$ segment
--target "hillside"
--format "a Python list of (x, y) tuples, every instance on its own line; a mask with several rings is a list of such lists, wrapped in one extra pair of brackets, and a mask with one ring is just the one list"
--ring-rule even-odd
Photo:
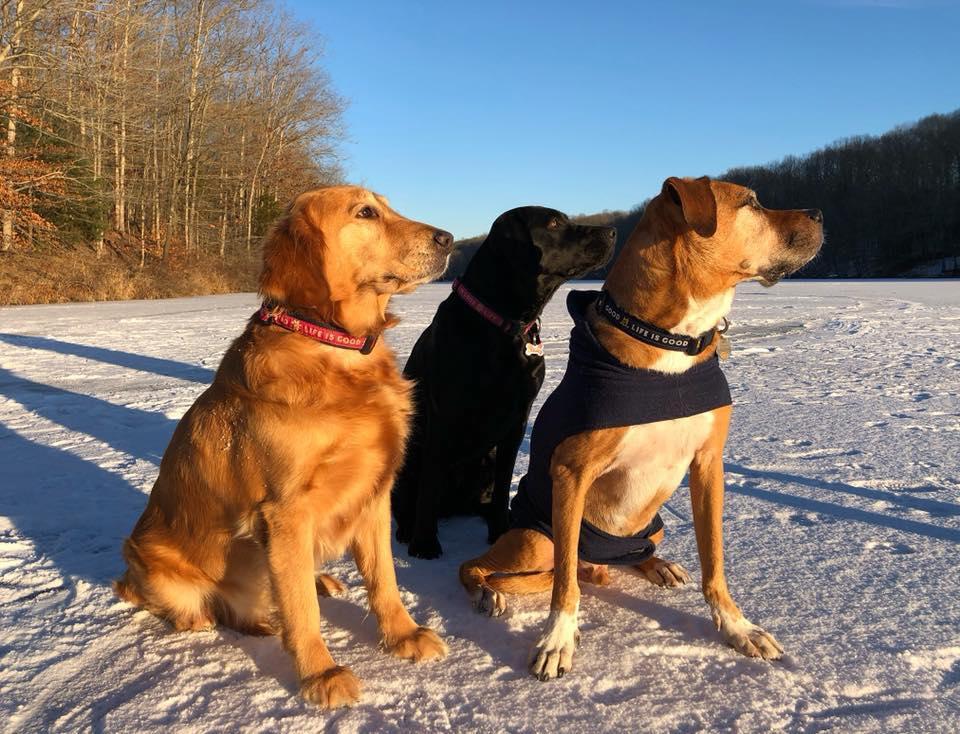
[[(712, 177), (739, 183), (757, 190), (763, 204), (771, 208), (821, 208), (825, 215), (827, 242), (819, 256), (794, 277), (875, 277), (960, 275), (960, 110), (944, 115), (931, 115), (911, 125), (900, 126), (879, 137), (859, 136), (841, 140), (804, 156), (792, 156), (764, 165), (734, 168)], [(628, 212), (619, 211), (577, 216), (576, 221), (610, 224), (618, 229), (618, 251), (642, 215), (646, 201)], [(482, 236), (461, 240), (445, 277), (451, 279), (460, 273), (483, 240)]]

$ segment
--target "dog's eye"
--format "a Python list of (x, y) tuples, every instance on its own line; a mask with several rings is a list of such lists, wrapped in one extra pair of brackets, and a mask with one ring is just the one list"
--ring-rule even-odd
[(558, 229), (561, 225), (560, 219), (555, 218), (551, 218), (547, 224), (547, 229), (553, 230)]
[(358, 211), (356, 216), (359, 218), (364, 218), (368, 219), (377, 218), (378, 214), (377, 210), (370, 206), (365, 206)]

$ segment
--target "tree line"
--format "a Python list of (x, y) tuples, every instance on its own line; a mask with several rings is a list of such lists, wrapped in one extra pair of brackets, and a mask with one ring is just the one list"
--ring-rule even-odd
[[(804, 156), (790, 156), (770, 164), (731, 169), (714, 177), (748, 186), (757, 191), (762, 204), (770, 208), (820, 208), (824, 213), (826, 241), (820, 255), (795, 277), (888, 277), (912, 274), (960, 275), (960, 109), (949, 114), (928, 116), (911, 125), (900, 126), (880, 136), (859, 136), (841, 140)], [(613, 225), (618, 229), (618, 252), (642, 215), (646, 202), (629, 211), (616, 211), (576, 217), (579, 222)], [(463, 240), (446, 274), (450, 279), (461, 272), (484, 237)], [(590, 277), (605, 277), (606, 269)]]
[(141, 267), (147, 258), (214, 254), (222, 258), (249, 253), (284, 203), (301, 191), (339, 178), (335, 147), (341, 135), (341, 102), (319, 64), (322, 45), (310, 29), (293, 21), (269, 0), (0, 0), (0, 189), (0, 250), (10, 252), (93, 243), (92, 253), (101, 254), (112, 238), (138, 248)]

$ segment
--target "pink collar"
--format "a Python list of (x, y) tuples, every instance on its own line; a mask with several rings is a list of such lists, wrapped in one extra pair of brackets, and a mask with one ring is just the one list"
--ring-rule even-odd
[(287, 311), (282, 305), (265, 302), (256, 315), (263, 324), (273, 324), (292, 332), (298, 333), (319, 342), (339, 348), (356, 350), (363, 354), (369, 354), (377, 342), (377, 336), (354, 336), (342, 330), (326, 324), (311, 321), (300, 315)]
[(525, 350), (527, 356), (535, 355), (542, 356), (543, 348), (540, 338), (540, 321), (539, 317), (528, 323), (507, 319), (485, 304), (466, 287), (459, 278), (455, 278), (452, 285), (452, 290), (463, 302), (487, 321), (511, 336), (522, 336), (527, 343)]

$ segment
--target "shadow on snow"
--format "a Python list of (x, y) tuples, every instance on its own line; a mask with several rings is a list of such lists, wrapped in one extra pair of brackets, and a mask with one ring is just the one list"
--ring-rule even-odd
[(172, 360), (136, 354), (128, 352), (61, 341), (45, 337), (0, 333), (0, 340), (14, 346), (55, 352), (98, 361), (118, 366), (194, 382), (206, 385), (212, 381), (214, 374), (213, 370)]

